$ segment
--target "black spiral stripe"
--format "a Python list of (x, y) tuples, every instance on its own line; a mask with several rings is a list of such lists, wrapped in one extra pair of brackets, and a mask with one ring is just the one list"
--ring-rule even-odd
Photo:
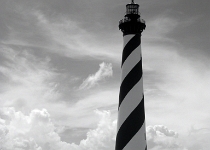
[[(140, 47), (141, 41), (140, 34), (133, 34), (126, 37), (126, 34), (124, 37), (124, 42), (128, 42), (124, 46), (122, 58), (122, 71), (123, 77), (122, 82), (120, 87), (119, 100), (119, 104), (118, 108), (119, 112), (118, 121), (118, 130), (116, 140), (116, 145), (115, 150), (147, 150), (146, 140), (145, 133), (145, 119), (144, 100), (144, 96), (140, 97), (141, 94), (137, 93), (138, 91), (134, 90), (135, 85), (140, 84), (139, 91), (143, 95), (143, 82), (140, 83), (140, 79), (142, 82), (142, 62), (141, 51)], [(131, 97), (134, 103), (128, 107)], [(133, 95), (127, 94), (131, 92)], [(139, 58), (137, 55), (135, 54), (139, 54)], [(130, 61), (134, 59), (136, 61)], [(140, 140), (142, 141), (137, 141)]]
[(116, 143), (116, 150), (122, 150), (133, 137), (139, 130), (142, 126), (145, 120), (144, 107), (144, 97), (139, 104), (133, 111), (125, 121), (121, 127), (120, 128), (117, 134)]
[(136, 65), (129, 73), (122, 82), (120, 87), (119, 102), (119, 108), (121, 104), (127, 94), (135, 85), (141, 78), (142, 76), (142, 61), (140, 60)]
[(133, 51), (134, 50), (139, 46), (141, 41), (140, 42), (141, 38), (140, 40), (140, 34), (136, 34), (125, 46), (123, 50), (122, 61), (122, 65), (120, 66), (123, 66), (123, 64), (128, 57)]

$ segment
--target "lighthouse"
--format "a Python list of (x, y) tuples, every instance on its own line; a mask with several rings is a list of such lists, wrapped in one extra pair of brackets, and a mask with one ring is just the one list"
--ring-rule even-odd
[(141, 34), (146, 27), (145, 22), (140, 16), (139, 11), (139, 5), (134, 3), (134, 1), (132, 0), (131, 3), (126, 5), (126, 13), (123, 19), (119, 21), (119, 28), (123, 34), (123, 48), (121, 68), (122, 69), (121, 80), (120, 92), (119, 96), (118, 117), (117, 129), (116, 144), (115, 150), (147, 150), (146, 136), (145, 123), (144, 95), (143, 90), (142, 62), (141, 41)]

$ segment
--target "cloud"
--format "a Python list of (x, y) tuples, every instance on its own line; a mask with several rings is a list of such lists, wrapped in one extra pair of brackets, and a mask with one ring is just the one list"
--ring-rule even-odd
[(80, 144), (81, 149), (88, 150), (109, 150), (114, 149), (116, 133), (116, 121), (112, 121), (111, 119), (111, 115), (109, 111), (100, 111), (96, 110), (95, 113), (99, 115), (101, 119), (97, 126), (98, 127), (94, 130), (90, 130), (87, 134), (87, 138), (86, 139), (81, 141)]
[(210, 145), (207, 139), (209, 139), (210, 137), (210, 133), (209, 129), (204, 128), (206, 129), (200, 128), (202, 129), (197, 129), (191, 128), (190, 133), (192, 134), (188, 135), (183, 135), (181, 132), (180, 135), (176, 132), (172, 130), (169, 130), (166, 126), (162, 125), (155, 125), (153, 126), (148, 126), (146, 129), (147, 139), (148, 149), (151, 150), (208, 150), (208, 149)]
[(25, 115), (21, 112), (17, 111), (13, 108), (3, 108), (0, 112), (0, 119), (1, 117), (0, 124), (0, 149), (9, 150), (58, 150), (56, 149), (63, 150), (107, 150), (114, 149), (115, 133), (116, 125), (116, 121), (112, 121), (110, 116), (110, 112), (106, 111), (100, 111), (96, 110), (95, 112), (100, 118), (99, 122), (96, 129), (89, 130), (87, 134), (87, 138), (81, 141), (79, 145), (72, 143), (62, 142), (60, 136), (55, 131), (55, 126), (52, 121), (50, 115), (46, 109), (39, 110), (37, 109), (32, 110), (29, 115)]
[(56, 84), (55, 79), (57, 78), (58, 74), (50, 64), (50, 58), (46, 57), (42, 58), (37, 57), (32, 51), (28, 50), (15, 49), (5, 46), (0, 48), (0, 53), (2, 57), (0, 68), (0, 74), (1, 88), (0, 99), (2, 106), (10, 106), (14, 107), (19, 110), (21, 110), (25, 112), (30, 111), (34, 107), (38, 107), (47, 103), (49, 99), (54, 100), (61, 96), (56, 90)]
[(184, 150), (186, 149), (182, 147), (179, 142), (178, 135), (179, 134), (172, 130), (169, 130), (166, 126), (160, 125), (156, 125), (154, 126), (148, 126), (146, 129), (147, 137), (148, 149), (155, 150), (166, 150), (173, 149), (180, 150)]
[(210, 129), (208, 128), (194, 128), (194, 127), (193, 125), (189, 131), (189, 135), (184, 139), (183, 140), (183, 141), (188, 149), (191, 150), (208, 150), (210, 146), (209, 140), (210, 136)]
[[(184, 47), (180, 46), (176, 48), (171, 46), (154, 46), (150, 45), (152, 46), (147, 47), (148, 51), (147, 50), (143, 51), (144, 55), (144, 88), (146, 89), (145, 96), (145, 103), (147, 116), (147, 120), (149, 124), (154, 124), (158, 123), (173, 127), (177, 132), (183, 133), (187, 131), (189, 127), (193, 124), (199, 125), (199, 128), (205, 128), (210, 125), (209, 118), (209, 99), (210, 95), (208, 86), (210, 82), (209, 73), (210, 75), (209, 68), (206, 58), (200, 59), (189, 58), (186, 57), (177, 52), (177, 49), (185, 51)], [(162, 116), (157, 118), (156, 116)]]
[(159, 43), (164, 41), (165, 42), (174, 42), (174, 40), (168, 37), (168, 34), (172, 32), (172, 31), (181, 23), (177, 21), (179, 20), (175, 18), (170, 16), (167, 14), (161, 14), (157, 15), (153, 18), (149, 20), (147, 20), (146, 25), (147, 23), (147, 28), (143, 33), (146, 40), (145, 42), (149, 44), (151, 44), (152, 41), (153, 43), (158, 41)]
[[(112, 88), (110, 89), (95, 89), (97, 90), (92, 92), (89, 95), (85, 93), (88, 96), (85, 96), (77, 101), (78, 102), (68, 104), (64, 107), (54, 106), (53, 108), (57, 110), (66, 110), (64, 111), (59, 111), (59, 113), (53, 114), (54, 118), (56, 115), (56, 120), (59, 120), (59, 124), (66, 125), (72, 128), (94, 128), (98, 121), (98, 119), (96, 115), (93, 111), (96, 109), (101, 110), (110, 110), (111, 113), (112, 111), (112, 118), (116, 118), (116, 111), (118, 100), (117, 102), (118, 94), (118, 89), (116, 88)], [(82, 93), (80, 90), (80, 94), (83, 94), (83, 90)]]
[(98, 82), (106, 78), (107, 77), (111, 77), (113, 73), (112, 66), (112, 64), (110, 63), (106, 63), (102, 62), (99, 66), (100, 66), (99, 70), (94, 74), (93, 75), (89, 75), (89, 77), (83, 81), (84, 82), (80, 85), (79, 90), (85, 89), (89, 89), (93, 87), (98, 84)]
[[(112, 119), (110, 111), (103, 111), (95, 110), (94, 113), (98, 116), (99, 120), (95, 128), (88, 131), (85, 139), (83, 139), (77, 144), (62, 141), (58, 131), (49, 112), (45, 109), (34, 109), (27, 115), (20, 111), (16, 111), (13, 107), (7, 108), (0, 108), (0, 149), (7, 150), (69, 150), (107, 150), (114, 149), (115, 145), (116, 131), (116, 127), (117, 121)], [(146, 130), (148, 150), (208, 150), (209, 146), (210, 146), (208, 140), (210, 137), (210, 132), (207, 130), (193, 133), (189, 136), (181, 136), (176, 132), (167, 128), (166, 126), (162, 125), (156, 125), (152, 126), (148, 126)]]
[(31, 112), (28, 116), (23, 114), (22, 112), (18, 112), (13, 108), (5, 108), (1, 110), (1, 115), (7, 116), (7, 119), (2, 119), (4, 120), (3, 127), (0, 129), (4, 131), (1, 137), (1, 141), (3, 141), (0, 147), (1, 149), (8, 150), (47, 150), (62, 149), (62, 147), (66, 147), (67, 145), (71, 150), (74, 145), (70, 145), (64, 142), (60, 141), (60, 139), (59, 135), (55, 132), (54, 133), (55, 127), (52, 122), (49, 114), (46, 109), (38, 110), (36, 109), (31, 111)]
[[(74, 58), (86, 58), (88, 55), (92, 58), (99, 59), (106, 58), (114, 60), (114, 61), (119, 60), (119, 54), (115, 51), (116, 47), (120, 50), (119, 46), (115, 46), (115, 42), (104, 41), (107, 43), (102, 43), (97, 36), (91, 32), (86, 30), (82, 25), (85, 22), (76, 21), (76, 19), (72, 19), (75, 17), (68, 17), (73, 14), (64, 15), (62, 11), (62, 13), (55, 12), (54, 9), (48, 9), (48, 4), (45, 5), (45, 3), (40, 1), (36, 3), (30, 2), (25, 4), (24, 0), (21, 0), (21, 2), (17, 3), (13, 1), (9, 1), (8, 4), (10, 9), (4, 12), (6, 15), (8, 11), (11, 16), (8, 19), (0, 18), (2, 22), (7, 22), (4, 24), (10, 24), (6, 32), (7, 38), (1, 41), (2, 43), (12, 45), (16, 45), (26, 47), (30, 47), (33, 49), (42, 49), (42, 50), (58, 54), (62, 56)], [(42, 9), (38, 6), (44, 5), (43, 7), (47, 7), (46, 9)], [(56, 4), (53, 1), (52, 4)], [(72, 7), (72, 1), (71, 4)]]
[[(0, 79), (1, 83), (0, 90), (0, 101), (2, 107), (13, 107), (17, 110), (27, 114), (31, 112), (35, 108), (39, 109), (46, 108), (57, 122), (57, 125), (65, 125), (71, 128), (92, 128), (96, 123), (98, 121), (96, 116), (92, 111), (96, 109), (102, 110), (103, 109), (108, 109), (112, 111), (116, 108), (117, 101), (117, 88), (115, 87), (111, 89), (97, 89), (90, 94), (85, 93), (80, 91), (73, 93), (69, 87), (74, 87), (70, 81), (72, 80), (71, 73), (67, 73), (63, 72), (59, 67), (53, 66), (53, 58), (47, 57), (46, 56), (48, 53), (44, 56), (38, 57), (40, 55), (29, 49), (22, 50), (21, 48), (5, 46), (0, 48)], [(100, 83), (100, 82), (108, 77), (112, 75), (112, 65), (108, 63), (101, 63), (99, 71), (94, 76), (96, 84)], [(63, 89), (69, 92), (64, 93), (63, 90)], [(108, 98), (105, 97), (109, 94)], [(114, 98), (116, 101), (113, 101)]]

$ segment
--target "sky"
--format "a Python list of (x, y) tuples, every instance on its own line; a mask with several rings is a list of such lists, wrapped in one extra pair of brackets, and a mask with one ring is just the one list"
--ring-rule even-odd
[[(35, 0), (0, 0), (0, 97), (0, 150), (110, 150), (114, 150), (116, 133), (117, 111), (121, 71), (120, 67), (123, 44), (122, 32), (118, 30), (118, 21), (124, 17), (126, 4), (131, 2), (127, 0)], [(148, 150), (208, 150), (210, 135), (210, 94), (209, 90), (210, 80), (210, 41), (210, 31), (209, 8), (210, 2), (206, 0), (175, 0), (171, 1), (165, 0), (135, 0), (140, 6), (141, 17), (146, 21), (147, 28), (142, 34), (143, 71), (146, 121), (146, 129)]]

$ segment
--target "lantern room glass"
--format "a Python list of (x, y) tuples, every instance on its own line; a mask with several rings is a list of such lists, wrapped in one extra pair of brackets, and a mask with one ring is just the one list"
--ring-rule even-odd
[(129, 4), (127, 5), (126, 14), (138, 14), (138, 11), (139, 5), (135, 4)]

